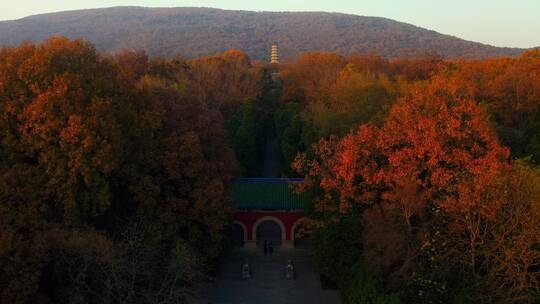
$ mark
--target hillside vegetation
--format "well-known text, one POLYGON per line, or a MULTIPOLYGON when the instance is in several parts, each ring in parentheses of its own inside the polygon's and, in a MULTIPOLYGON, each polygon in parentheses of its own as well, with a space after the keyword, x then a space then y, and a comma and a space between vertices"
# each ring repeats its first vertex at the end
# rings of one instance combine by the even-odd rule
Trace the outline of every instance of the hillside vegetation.
POLYGON ((389 19, 332 13, 308 12, 264 12, 232 11, 204 8, 160 8, 117 7, 113 8, 71 11, 33 16, 14 21, 0 22, 0 45, 17 45, 24 41, 40 42, 52 35, 86 39, 96 45, 99 51, 112 52, 124 49, 144 50, 151 56, 173 56, 179 54, 188 58, 217 54, 229 49, 240 49, 256 60, 267 60, 270 45, 274 42, 280 42, 284 59, 293 58, 306 51, 325 51, 346 55, 354 53, 375 54, 389 58, 409 56, 415 57, 434 52, 447 58, 461 58, 474 59, 498 56, 513 56, 521 53, 523 49, 500 48, 464 40, 389 19))

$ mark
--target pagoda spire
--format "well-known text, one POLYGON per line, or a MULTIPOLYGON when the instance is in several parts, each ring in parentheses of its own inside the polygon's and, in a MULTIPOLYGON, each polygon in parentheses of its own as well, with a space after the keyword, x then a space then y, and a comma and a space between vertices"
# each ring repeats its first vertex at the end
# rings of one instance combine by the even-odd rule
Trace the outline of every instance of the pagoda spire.
POLYGON ((271 63, 274 64, 279 64, 280 54, 279 49, 279 45, 276 43, 275 42, 272 46, 271 51, 271 63))

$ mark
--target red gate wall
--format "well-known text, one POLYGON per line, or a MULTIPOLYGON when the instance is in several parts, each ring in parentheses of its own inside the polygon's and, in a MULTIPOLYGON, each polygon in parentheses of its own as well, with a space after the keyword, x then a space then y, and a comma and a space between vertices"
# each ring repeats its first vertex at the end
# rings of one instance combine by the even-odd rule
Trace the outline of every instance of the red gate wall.
POLYGON ((247 238, 245 241, 251 241, 254 239, 253 232, 253 225, 260 219, 264 217, 274 217, 280 220, 283 224, 285 228, 285 241, 291 241, 293 238, 292 229, 301 216, 300 217, 300 212, 280 211, 257 211, 253 212, 239 212, 235 213, 234 218, 238 222, 242 223, 247 231, 245 231, 247 238))

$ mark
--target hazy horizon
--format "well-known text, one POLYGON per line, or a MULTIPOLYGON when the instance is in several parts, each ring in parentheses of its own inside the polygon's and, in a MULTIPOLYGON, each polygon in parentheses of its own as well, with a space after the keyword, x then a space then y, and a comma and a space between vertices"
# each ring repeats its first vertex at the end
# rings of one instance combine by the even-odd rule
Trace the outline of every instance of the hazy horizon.
POLYGON ((347 0, 341 1, 337 0, 330 3, 319 1, 284 1, 280 0, 264 3, 246 3, 238 0, 230 1, 125 1, 121 0, 113 1, 100 1, 85 2, 77 0, 67 1, 56 1, 52 4, 34 0, 22 0, 15 3, 8 3, 0 4, 0 21, 15 20, 34 15, 72 10, 103 8, 120 6, 163 7, 204 7, 231 10, 262 11, 310 11, 331 12, 388 18, 464 39, 500 47, 508 47, 531 48, 540 46, 540 38, 536 29, 540 29, 540 19, 534 13, 540 11, 540 2, 521 0, 506 3, 493 3, 485 0, 481 0, 471 3, 464 0, 460 0, 449 3, 432 3, 426 0, 416 0, 393 2, 387 0, 379 1, 370 0, 359 3, 347 0), (463 7, 469 8, 464 11, 463 7))

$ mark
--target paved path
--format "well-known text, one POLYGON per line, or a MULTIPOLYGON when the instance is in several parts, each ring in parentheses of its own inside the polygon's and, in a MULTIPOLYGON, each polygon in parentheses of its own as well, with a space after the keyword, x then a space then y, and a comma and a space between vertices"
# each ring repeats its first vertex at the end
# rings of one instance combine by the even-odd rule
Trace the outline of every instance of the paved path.
POLYGON ((279 256, 260 256, 248 255, 242 252, 235 252, 222 261, 214 290, 210 295, 209 303, 216 304, 287 304, 291 303, 326 304, 341 304, 337 291, 328 291, 322 290, 318 274, 311 257, 307 255, 292 253, 279 256), (288 259, 292 260, 295 266, 296 276, 295 280, 287 280, 284 276, 285 265, 288 259), (252 271, 252 279, 241 279, 240 267, 246 257, 249 261, 252 271))
MULTIPOLYGON (((263 177, 280 177, 281 173, 281 151, 279 145, 279 141, 275 132, 274 128, 270 128, 266 130, 265 138, 266 137, 263 173, 263 177)), ((281 86, 280 82, 279 77, 273 75, 273 86, 270 90, 269 95, 269 99, 275 102, 279 103, 281 92, 281 86)), ((271 103, 268 103, 268 109, 271 110, 271 103)), ((273 117, 272 122, 273 124, 273 117)))

